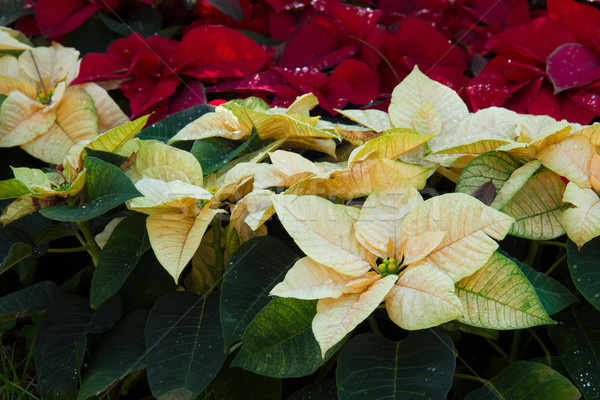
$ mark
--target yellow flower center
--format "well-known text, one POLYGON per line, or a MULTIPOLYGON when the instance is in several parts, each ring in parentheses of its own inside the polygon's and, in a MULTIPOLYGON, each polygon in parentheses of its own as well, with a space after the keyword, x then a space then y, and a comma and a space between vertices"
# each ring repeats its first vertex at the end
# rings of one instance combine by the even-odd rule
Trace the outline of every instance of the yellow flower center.
POLYGON ((399 263, 395 258, 388 258, 384 260, 378 266, 378 271, 383 278, 389 275, 393 275, 399 273, 402 268, 402 259, 399 263))
POLYGON ((37 96, 37 99, 40 103, 45 104, 49 104, 51 100, 54 90, 54 88, 50 88, 52 89, 44 90, 40 91, 37 96))

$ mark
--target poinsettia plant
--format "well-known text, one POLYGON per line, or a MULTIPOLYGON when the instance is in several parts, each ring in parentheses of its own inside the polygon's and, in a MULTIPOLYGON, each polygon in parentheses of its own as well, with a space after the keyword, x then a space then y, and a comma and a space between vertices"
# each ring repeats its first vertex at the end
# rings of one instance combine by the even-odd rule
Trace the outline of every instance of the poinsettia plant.
POLYGON ((0 336, 2 343, 0 390, 11 396, 51 399, 127 398, 192 399, 532 398, 596 399, 599 371, 600 293, 597 276, 600 229, 600 127, 594 122, 596 77, 595 8, 572 1, 548 1, 547 9, 530 10, 525 1, 393 2, 290 1, 164 2, 56 2, 36 1, 15 25, 37 38, 32 42, 14 29, 0 28, 0 144, 7 162, 0 181, 0 336), (103 53, 93 46, 80 51, 70 46, 91 27, 96 36, 111 31, 103 53))

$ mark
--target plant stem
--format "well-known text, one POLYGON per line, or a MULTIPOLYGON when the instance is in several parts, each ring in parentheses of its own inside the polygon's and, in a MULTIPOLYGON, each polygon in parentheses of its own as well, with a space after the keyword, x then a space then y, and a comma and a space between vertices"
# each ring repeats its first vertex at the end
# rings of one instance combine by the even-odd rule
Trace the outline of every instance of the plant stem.
POLYGON ((459 175, 447 168, 443 167, 438 167, 436 171, 446 178, 455 183, 457 183, 459 178, 459 175))
POLYGON ((457 378, 470 380, 485 384, 489 384, 490 382, 489 380, 475 376, 466 374, 458 373, 454 373, 453 377, 457 378))
POLYGON ((99 255, 101 250, 96 242, 93 234, 91 231, 88 221, 81 221, 76 223, 79 229, 83 233, 84 239, 83 241, 80 235, 77 236, 82 245, 89 247, 86 249, 92 259, 94 266, 98 266, 99 255))
POLYGON ((367 320, 370 327, 374 334, 381 337, 385 337, 384 336, 374 316, 370 314, 368 318, 367 316, 367 320))
POLYGON ((221 245, 221 238, 222 236, 220 220, 215 217, 211 223, 213 230, 213 237, 212 246, 214 250, 215 254, 215 261, 217 270, 221 276, 224 272, 224 251, 221 245))
POLYGON ((550 267, 548 269, 545 273, 545 275, 548 275, 567 257, 567 253, 565 253, 550 267))
POLYGON ((513 333, 513 338, 510 355, 508 360, 510 364, 511 363, 517 360, 521 341, 522 335, 522 330, 514 330, 513 333))
POLYGON ((46 251, 49 253, 74 253, 76 252, 87 251, 90 247, 87 245, 78 247, 70 248, 51 248, 46 251))
POLYGON ((526 260, 524 262, 526 265, 531 266, 535 260, 539 246, 539 242, 536 241, 532 241, 529 250, 526 260))
POLYGON ((484 340, 491 346, 504 358, 508 359, 509 356, 508 355, 505 351, 492 340, 488 338, 484 337, 484 340))
POLYGON ((541 240, 536 242, 541 245, 545 245, 561 247, 567 248, 567 244, 562 242, 545 240, 541 240))
POLYGON ((548 365, 550 365, 551 361, 551 355, 547 347, 546 347, 544 343, 538 335, 531 329, 527 329, 528 332, 539 345, 542 349, 545 354, 546 358, 548 361, 548 365))

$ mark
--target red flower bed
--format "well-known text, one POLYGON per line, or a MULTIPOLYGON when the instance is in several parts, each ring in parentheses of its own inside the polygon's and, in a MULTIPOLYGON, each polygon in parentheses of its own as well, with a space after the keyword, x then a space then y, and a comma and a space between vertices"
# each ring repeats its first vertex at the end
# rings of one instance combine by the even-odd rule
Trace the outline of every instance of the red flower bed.
POLYGON ((103 18, 123 19, 133 8, 154 7, 164 16, 161 35, 144 36, 134 33, 113 42, 105 53, 85 54, 78 82, 93 81, 120 88, 129 101, 132 118, 154 111, 153 121, 193 105, 221 98, 259 96, 273 105, 285 106, 300 94, 310 92, 319 98, 321 108, 330 114, 345 106, 386 107, 393 87, 417 65, 430 77, 454 88, 473 110, 494 106, 502 106, 521 113, 542 114, 588 124, 600 111, 599 92, 600 68, 600 11, 594 7, 571 0, 548 0, 547 9, 531 11, 526 0, 391 1, 385 0, 349 4, 338 0, 293 1, 289 0, 239 0, 239 20, 212 6, 213 2, 198 2, 194 9, 185 9, 184 4, 146 1, 38 0, 34 5, 34 23, 26 17, 16 23, 30 34, 38 33, 50 39, 64 40, 65 34, 75 34, 88 18, 103 12, 103 18))

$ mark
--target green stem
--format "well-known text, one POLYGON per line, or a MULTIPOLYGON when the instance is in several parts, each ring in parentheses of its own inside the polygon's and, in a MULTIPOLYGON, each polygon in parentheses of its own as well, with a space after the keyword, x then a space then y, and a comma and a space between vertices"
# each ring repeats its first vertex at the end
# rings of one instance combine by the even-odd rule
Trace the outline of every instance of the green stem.
POLYGON ((532 241, 529 250, 526 260, 524 262, 526 265, 531 266, 535 260, 539 246, 539 242, 536 241, 532 241))
POLYGON ((384 337, 384 336, 374 316, 373 315, 369 315, 367 318, 368 323, 371 329, 375 335, 382 337, 384 337))
POLYGON ((551 363, 551 355, 548 349, 545 345, 544 343, 538 335, 531 329, 527 329, 528 332, 538 344, 542 349, 545 354, 549 366, 551 363))
POLYGON ((491 346, 504 358, 508 359, 509 356, 508 355, 505 351, 492 340, 484 337, 485 341, 491 346))
POLYGON ((215 217, 211 223, 213 230, 213 237, 212 246, 214 250, 215 254, 215 261, 217 270, 221 276, 224 272, 224 251, 221 245, 221 239, 222 235, 221 226, 219 219, 215 217))
POLYGON ((242 345, 242 342, 240 341, 231 346, 229 350, 229 354, 232 354, 238 348, 242 345))
POLYGON ((87 251, 90 247, 86 245, 84 246, 77 247, 71 248, 51 248, 46 251, 49 253, 74 253, 76 252, 87 251))
POLYGON ((522 330, 514 330, 513 333, 513 338, 510 355, 508 361, 509 359, 509 363, 511 363, 517 360, 521 341, 522 335, 522 330))
POLYGON ((543 240, 537 241, 537 243, 541 245, 545 245, 561 247, 567 248, 567 244, 563 242, 553 241, 543 240))
POLYGON ((82 221, 76 223, 79 229, 82 233, 84 237, 82 241, 81 235, 77 235, 78 238, 83 245, 88 247, 87 251, 92 259, 94 266, 98 266, 99 255, 101 250, 96 242, 88 221, 82 221))
POLYGON ((567 256, 567 253, 565 253, 550 267, 548 269, 545 273, 545 275, 549 275, 558 265, 562 263, 567 256))
POLYGON ((453 377, 457 378, 470 380, 485 384, 490 384, 490 381, 486 379, 471 375, 459 373, 454 373, 453 377))

